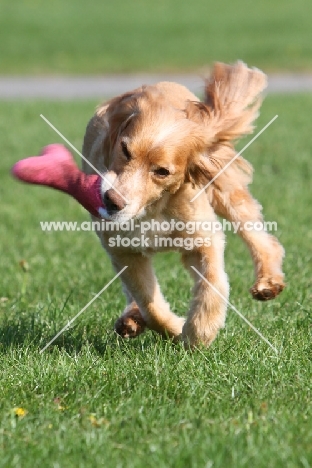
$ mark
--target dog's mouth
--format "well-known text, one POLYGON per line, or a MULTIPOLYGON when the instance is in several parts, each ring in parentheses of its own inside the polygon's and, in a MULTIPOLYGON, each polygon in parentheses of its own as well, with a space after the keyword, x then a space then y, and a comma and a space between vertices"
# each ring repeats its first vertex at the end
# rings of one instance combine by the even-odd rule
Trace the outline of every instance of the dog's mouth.
POLYGON ((144 205, 140 207, 139 202, 130 201, 125 198, 121 193, 117 191, 113 188, 107 190, 101 195, 102 201, 102 206, 98 210, 99 215, 104 219, 108 221, 112 221, 117 223, 121 223, 126 222, 132 219, 139 220, 143 218, 149 211, 153 209, 154 203, 158 201, 159 197, 155 199, 150 201, 144 205))
POLYGON ((111 215, 108 212, 106 207, 102 206, 98 209, 98 211, 99 215, 104 219, 109 220, 111 219, 111 215))
POLYGON ((137 219, 141 219, 146 214, 146 210, 144 207, 137 213, 128 213, 125 211, 108 211, 107 207, 102 206, 98 210, 99 215, 104 219, 108 221, 110 221, 118 223, 122 223, 130 221, 132 219, 136 220, 137 219))
POLYGON ((126 213, 124 209, 122 210, 115 209, 111 207, 108 207, 104 202, 103 204, 98 210, 99 215, 100 215, 103 219, 117 222, 121 222, 124 220, 128 220, 125 218, 130 218, 133 216, 130 216, 126 213))

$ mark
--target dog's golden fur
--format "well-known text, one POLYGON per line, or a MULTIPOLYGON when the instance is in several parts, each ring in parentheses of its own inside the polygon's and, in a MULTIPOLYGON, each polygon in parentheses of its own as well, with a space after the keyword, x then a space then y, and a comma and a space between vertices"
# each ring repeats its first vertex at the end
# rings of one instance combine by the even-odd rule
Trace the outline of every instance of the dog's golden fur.
MULTIPOLYGON (((118 222, 134 219, 141 220, 215 221, 218 214, 230 221, 239 223, 262 221, 261 205, 252 198, 247 188, 252 179, 252 166, 240 156, 220 172, 236 155, 234 143, 239 137, 251 133, 261 103, 260 94, 266 85, 266 76, 258 69, 250 69, 240 61, 232 66, 219 63, 215 64, 211 78, 206 84, 204 102, 200 102, 198 98, 183 86, 175 83, 161 82, 151 86, 145 86, 117 97, 99 107, 88 125, 84 141, 83 153, 94 166, 105 174, 102 190, 107 207, 106 218, 118 222), (193 197, 214 178, 206 190, 191 203, 193 197)), ((214 340, 220 327, 224 326, 229 288, 223 260, 224 236, 223 232, 211 233, 211 245, 202 245, 191 250, 180 248, 183 263, 195 280, 192 302, 186 320, 173 314, 162 295, 151 265, 151 257, 158 249, 153 242, 149 247, 126 248, 110 246, 108 240, 112 233, 99 230, 98 234, 117 271, 128 266, 121 276, 128 304, 124 312, 116 323, 116 331, 122 336, 136 336, 147 327, 164 335, 175 338, 180 337, 192 346, 201 343, 208 345, 214 340), (206 282, 193 270, 192 265, 202 273, 206 282)), ((281 265, 284 251, 276 238, 264 231, 259 232, 242 229, 238 233, 249 247, 255 266, 256 282, 250 291, 255 299, 265 300, 275 297, 284 287, 281 265)), ((173 238, 187 235, 173 230, 164 234, 173 238)), ((194 238, 208 236, 200 228, 193 234, 194 238)), ((92 173, 91 167, 84 162, 83 171, 92 173)), ((139 231, 124 234, 138 237, 139 231)))

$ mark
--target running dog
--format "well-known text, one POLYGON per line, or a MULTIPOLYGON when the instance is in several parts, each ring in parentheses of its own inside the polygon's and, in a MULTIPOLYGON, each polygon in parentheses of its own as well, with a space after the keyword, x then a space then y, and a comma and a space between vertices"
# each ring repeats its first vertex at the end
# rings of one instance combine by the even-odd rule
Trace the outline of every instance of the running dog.
MULTIPOLYGON (((250 194, 247 187, 252 179, 252 166, 235 151, 234 142, 242 136, 251 133, 261 102, 261 93, 266 86, 266 76, 259 69, 249 69, 242 61, 232 65, 215 63, 210 79, 205 84, 205 99, 201 101, 185 87, 171 82, 161 82, 151 86, 144 86, 119 96, 100 106, 88 124, 84 140, 83 154, 94 167, 104 175, 101 191, 105 206, 102 215, 106 222, 124 223, 134 220, 132 232, 118 231, 119 238, 141 238, 140 223, 156 221, 162 226, 167 222, 165 232, 149 231, 149 244, 124 246, 116 242, 117 234, 100 228, 97 233, 117 272, 127 265, 121 277, 128 305, 114 326, 121 337, 134 337, 143 332, 146 327, 172 339, 181 339, 189 346, 210 345, 225 322, 229 286, 224 267, 224 232, 208 232, 202 229, 203 222, 217 222, 217 215, 241 226, 238 233, 248 246, 254 263, 256 280, 250 291, 254 298, 265 301, 276 297, 284 288, 283 274, 281 268, 284 251, 277 239, 265 231, 243 229, 246 222, 262 222, 261 206, 250 194), (183 265, 189 270, 194 280, 193 297, 186 319, 172 313, 161 292, 152 267, 151 258, 156 252, 173 248, 180 251, 183 265), (192 235, 174 228, 177 222, 193 222, 197 227, 192 235), (163 235, 179 242, 159 247, 157 241, 163 235), (186 237, 194 240, 191 250, 183 241, 186 237)), ((82 168, 88 175, 95 172, 85 161, 82 168)))

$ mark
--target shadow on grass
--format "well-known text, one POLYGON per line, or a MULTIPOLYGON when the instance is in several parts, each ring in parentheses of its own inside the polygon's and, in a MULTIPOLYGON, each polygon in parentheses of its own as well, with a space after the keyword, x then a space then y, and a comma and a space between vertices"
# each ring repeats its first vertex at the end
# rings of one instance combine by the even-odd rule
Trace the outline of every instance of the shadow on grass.
MULTIPOLYGON (((96 320, 91 323, 78 323, 62 333, 44 352, 49 353, 53 352, 55 348, 63 350, 69 354, 75 354, 80 353, 83 348, 90 348, 100 355, 104 355, 109 348, 111 354, 118 349, 118 352, 128 351, 130 347, 133 352, 137 351, 142 353, 142 345, 144 349, 155 346, 155 341, 162 339, 152 332, 147 332, 143 337, 125 340, 119 337, 114 330, 114 319, 109 322, 98 323, 96 320)), ((5 354, 15 348, 19 349, 24 348, 38 349, 38 352, 46 346, 55 336, 60 330, 53 326, 53 331, 51 331, 51 322, 46 321, 39 321, 37 313, 28 313, 27 316, 13 317, 3 316, 0 325, 0 352, 5 354)))

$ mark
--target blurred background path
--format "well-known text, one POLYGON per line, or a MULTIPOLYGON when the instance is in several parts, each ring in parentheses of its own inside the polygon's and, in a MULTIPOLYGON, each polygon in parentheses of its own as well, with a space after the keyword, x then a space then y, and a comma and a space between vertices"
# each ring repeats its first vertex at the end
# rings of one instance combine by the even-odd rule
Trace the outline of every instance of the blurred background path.
MULTIPOLYGON (((144 84, 150 84, 160 81, 174 81, 184 85, 198 95, 202 94, 203 84, 203 79, 200 75, 182 74, 136 74, 134 75, 112 75, 96 76, 38 77, 22 76, 18 77, 14 76, 0 77, 0 99, 29 99, 36 98, 62 100, 94 98, 99 99, 108 98, 138 87, 144 84)), ((267 92, 271 93, 306 92, 312 91, 312 74, 275 74, 269 76, 267 92)))

